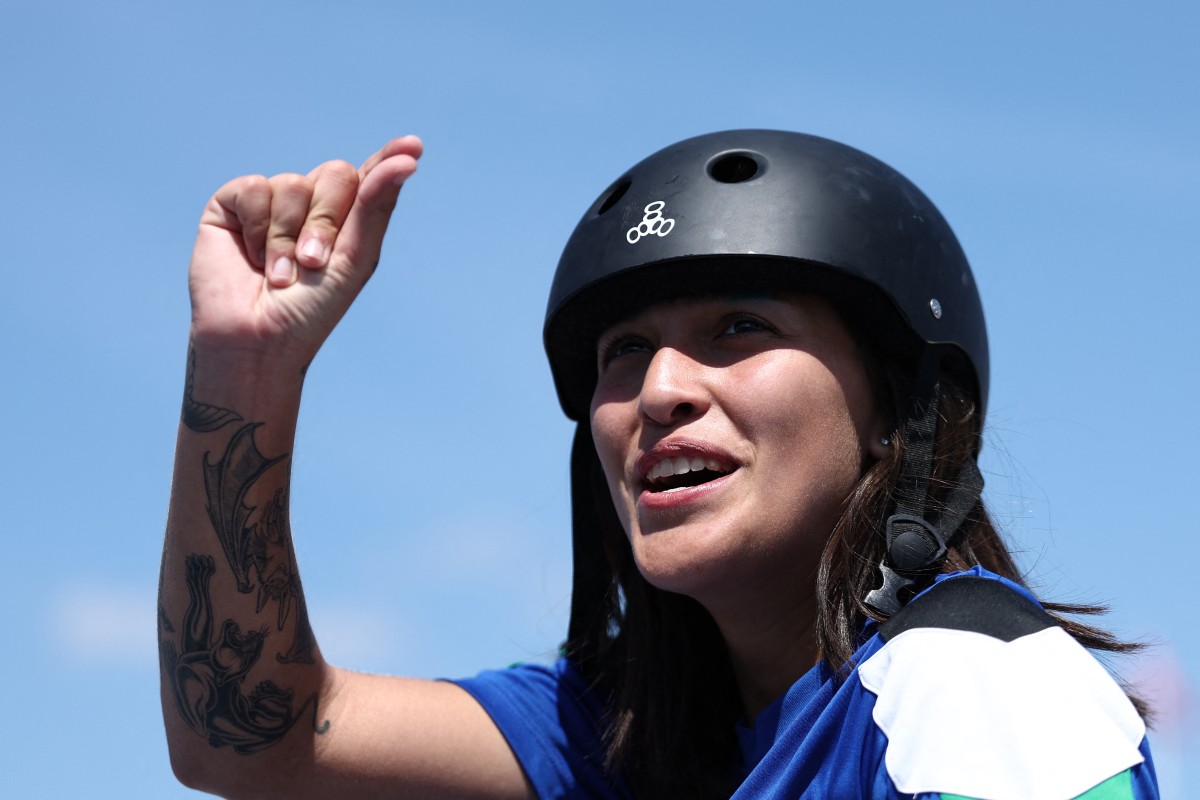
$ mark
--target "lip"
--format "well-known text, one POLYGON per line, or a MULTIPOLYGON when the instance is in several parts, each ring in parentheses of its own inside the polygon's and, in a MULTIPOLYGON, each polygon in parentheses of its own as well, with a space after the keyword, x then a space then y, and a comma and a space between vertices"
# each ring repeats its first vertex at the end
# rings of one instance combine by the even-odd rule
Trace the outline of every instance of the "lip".
POLYGON ((710 495, 723 489, 739 472, 735 471, 708 482, 691 487, 683 487, 667 491, 653 492, 644 487, 639 494, 637 500, 638 506, 647 511, 680 509, 681 507, 700 502, 710 495))
POLYGON ((640 488, 637 504, 647 510, 672 509, 697 502, 722 489, 738 472, 742 465, 724 449, 705 441, 681 437, 659 441, 635 461, 635 475, 640 488), (728 474, 696 486, 679 488, 667 491, 656 492, 650 491, 645 477, 655 465, 666 459, 680 456, 695 457, 707 460, 714 460, 733 468, 728 474))

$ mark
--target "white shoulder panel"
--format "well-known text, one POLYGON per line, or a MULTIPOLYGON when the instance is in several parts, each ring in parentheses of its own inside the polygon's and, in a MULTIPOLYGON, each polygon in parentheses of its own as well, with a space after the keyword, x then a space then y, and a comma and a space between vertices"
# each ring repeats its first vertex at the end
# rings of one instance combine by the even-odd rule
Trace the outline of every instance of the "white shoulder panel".
POLYGON ((936 628, 917 628, 900 634, 858 668, 861 683, 877 697, 872 718, 889 739, 884 763, 898 790, 909 793, 942 792, 992 800, 1068 800, 1143 760, 1138 748, 1146 732, 1140 717, 1107 671, 1061 628, 1051 627, 1009 642, 973 632, 936 628))

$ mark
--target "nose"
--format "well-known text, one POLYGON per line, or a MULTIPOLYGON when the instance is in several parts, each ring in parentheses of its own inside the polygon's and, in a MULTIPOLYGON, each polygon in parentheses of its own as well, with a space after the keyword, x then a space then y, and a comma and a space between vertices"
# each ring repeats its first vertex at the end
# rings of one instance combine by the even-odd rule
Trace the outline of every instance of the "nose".
POLYGON ((709 396, 703 380, 704 366, 676 348, 662 347, 653 354, 644 376, 638 400, 638 411, 641 416, 658 425, 669 427, 703 415, 709 404, 709 396))

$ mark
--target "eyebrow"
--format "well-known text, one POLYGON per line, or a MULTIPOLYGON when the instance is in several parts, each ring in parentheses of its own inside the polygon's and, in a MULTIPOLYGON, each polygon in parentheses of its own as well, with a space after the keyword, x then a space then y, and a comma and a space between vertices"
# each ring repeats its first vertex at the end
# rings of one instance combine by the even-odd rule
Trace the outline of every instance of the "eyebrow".
POLYGON ((761 300, 772 300, 777 299, 777 294, 766 290, 749 290, 738 292, 729 292, 719 295, 720 299, 730 301, 761 300))

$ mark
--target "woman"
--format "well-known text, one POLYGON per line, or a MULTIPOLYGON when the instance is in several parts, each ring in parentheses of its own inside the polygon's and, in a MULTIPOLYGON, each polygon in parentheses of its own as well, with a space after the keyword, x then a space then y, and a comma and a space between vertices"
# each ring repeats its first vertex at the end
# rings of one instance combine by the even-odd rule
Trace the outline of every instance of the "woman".
POLYGON ((1095 630, 1052 617, 1030 596, 982 507, 976 459, 987 392, 987 346, 980 304, 966 260, 938 210, 900 174, 856 150, 816 137, 769 131, 736 131, 689 139, 646 158, 596 199, 567 245, 551 293, 545 341, 563 410, 579 423, 573 453, 575 584, 566 654, 555 666, 521 666, 450 684, 356 675, 324 664, 308 630, 286 522, 287 467, 304 369, 372 270, 398 187, 415 169, 421 143, 411 137, 392 142, 358 170, 332 161, 307 176, 238 179, 219 190, 205 212, 192 264, 192 351, 163 572, 163 708, 177 772, 186 783, 232 796, 697 797, 1154 797, 1156 793, 1141 716, 1080 644, 1111 650, 1123 647, 1095 630), (267 659, 264 614, 289 644, 267 659))

